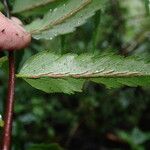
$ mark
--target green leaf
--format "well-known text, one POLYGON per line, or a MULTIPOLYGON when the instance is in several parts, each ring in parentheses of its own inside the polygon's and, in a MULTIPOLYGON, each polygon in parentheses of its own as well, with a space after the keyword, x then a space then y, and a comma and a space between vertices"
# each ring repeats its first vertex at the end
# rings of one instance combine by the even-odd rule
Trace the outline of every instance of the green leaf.
POLYGON ((3 127, 4 125, 4 120, 3 122, 2 118, 0 114, 0 127, 3 127))
POLYGON ((0 69, 4 64, 5 62, 6 64, 7 58, 8 57, 4 57, 0 58, 0 69))
POLYGON ((36 144, 32 146, 30 146, 32 147, 27 150, 62 150, 62 148, 60 148, 60 146, 56 144, 36 144))
POLYGON ((36 8, 44 6, 52 2, 57 1, 55 0, 16 0, 14 4, 13 11, 13 13, 18 13, 32 10, 36 8))
POLYGON ((26 29, 31 32, 34 38, 37 39, 51 39, 59 35, 60 35, 72 32, 74 31, 76 27, 80 26, 85 23, 87 19, 94 15, 97 10, 102 9, 104 5, 102 0, 69 0, 71 1, 67 1, 64 5, 61 5, 56 8, 52 11, 50 11, 45 15, 43 19, 38 19, 34 21, 30 24, 26 26, 26 29))
POLYGON ((47 51, 38 54, 32 57, 25 63, 20 72, 17 76, 22 78, 32 86, 40 90, 44 91, 48 93, 58 92, 62 92, 70 94, 76 92, 80 92, 85 81, 89 80, 101 84, 103 84, 110 88, 114 87, 116 88, 125 85, 133 87, 136 86, 150 86, 150 63, 147 63, 139 59, 131 57, 127 58, 123 58, 123 57, 112 54, 103 54, 99 55, 95 54, 81 54, 83 55, 67 54, 62 56, 47 51))
POLYGON ((122 131, 118 131, 117 134, 120 138, 130 144, 130 145, 135 147, 136 146, 140 145, 144 143, 150 139, 150 133, 147 132, 147 133, 142 132, 142 131, 135 127, 131 132, 127 132, 126 130, 126 132, 121 130, 122 131))

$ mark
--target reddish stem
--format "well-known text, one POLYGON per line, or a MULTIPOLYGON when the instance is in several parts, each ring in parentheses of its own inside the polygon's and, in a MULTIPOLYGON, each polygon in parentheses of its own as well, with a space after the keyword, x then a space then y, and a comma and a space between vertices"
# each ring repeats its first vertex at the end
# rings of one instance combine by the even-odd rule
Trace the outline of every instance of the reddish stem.
POLYGON ((15 65, 14 52, 12 51, 10 52, 9 53, 9 74, 8 89, 6 107, 4 121, 4 127, 2 141, 2 146, 1 150, 10 150, 11 148, 11 138, 12 130, 13 114, 14 102, 14 98, 15 82, 15 65))

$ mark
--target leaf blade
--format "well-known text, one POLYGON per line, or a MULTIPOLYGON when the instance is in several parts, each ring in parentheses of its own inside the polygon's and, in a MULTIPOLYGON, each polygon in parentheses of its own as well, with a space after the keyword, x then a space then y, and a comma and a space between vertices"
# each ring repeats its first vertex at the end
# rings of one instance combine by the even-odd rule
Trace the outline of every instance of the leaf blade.
POLYGON ((89 18, 94 15, 96 11, 102 8, 104 2, 97 0, 72 0, 67 3, 57 8, 52 12, 50 12, 45 15, 43 19, 39 19, 26 26, 26 29, 32 33, 34 38, 37 39, 51 39, 57 36, 62 34, 66 34, 74 31, 76 27, 83 25, 86 21, 89 18))
POLYGON ((77 55, 75 54, 57 55, 53 53, 46 51, 32 57, 25 64, 22 68, 20 72, 17 76, 26 80, 30 85, 47 93, 60 92, 71 94, 75 92, 81 92, 83 86, 86 81, 92 81, 101 84, 103 84, 110 88, 117 88, 124 85, 133 87, 138 86, 150 86, 150 64, 136 58, 131 57, 127 58, 120 57, 113 54, 105 54, 97 56, 98 55, 90 54, 77 55))

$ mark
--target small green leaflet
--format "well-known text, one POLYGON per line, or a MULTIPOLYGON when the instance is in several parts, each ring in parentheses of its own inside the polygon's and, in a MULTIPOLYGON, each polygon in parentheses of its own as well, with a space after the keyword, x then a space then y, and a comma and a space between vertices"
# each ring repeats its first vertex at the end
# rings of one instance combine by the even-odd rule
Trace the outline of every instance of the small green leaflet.
POLYGON ((37 39, 51 39, 59 35, 66 34, 74 31, 76 27, 78 27, 85 23, 87 20, 89 18, 94 15, 97 10, 102 9, 103 9, 104 5, 104 2, 101 0, 68 0, 64 5, 60 5, 52 11, 50 11, 42 18, 44 19, 38 19, 34 21, 30 24, 26 26, 26 29, 30 32, 31 32, 34 38, 37 39))
POLYGON ((125 85, 133 87, 138 86, 150 86, 150 63, 147 63, 139 59, 132 57, 124 58, 120 56, 117 56, 113 54, 103 54, 99 55, 95 54, 83 54, 79 55, 73 54, 59 55, 46 51, 44 51, 32 57, 25 63, 17 77, 23 78, 27 82, 32 86, 38 89, 48 93, 54 93, 61 92, 70 94, 76 92, 81 92, 85 81, 92 81, 97 83, 106 85, 109 88, 116 88, 125 85))
POLYGON ((13 13, 18 13, 31 10, 37 8, 37 7, 41 7, 57 0, 15 0, 14 6, 13 9, 13 13))

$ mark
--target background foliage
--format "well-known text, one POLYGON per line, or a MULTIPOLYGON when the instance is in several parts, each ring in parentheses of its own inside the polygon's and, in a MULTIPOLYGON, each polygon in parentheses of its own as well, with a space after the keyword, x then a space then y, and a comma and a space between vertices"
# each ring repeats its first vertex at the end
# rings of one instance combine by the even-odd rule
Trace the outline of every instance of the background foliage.
MULTIPOLYGON (((26 83, 17 78, 16 91, 15 114, 13 129, 13 138, 14 136, 13 147, 14 150, 39 150, 49 149, 92 150, 120 150, 126 149, 137 150, 144 150, 150 148, 150 126, 149 122, 150 118, 150 90, 147 88, 136 87, 136 88, 125 87, 112 89, 107 89, 103 86, 96 85, 95 83, 86 83, 83 90, 83 93, 77 93, 73 95, 61 94, 47 94, 32 88, 26 83)), ((31 46, 23 52, 17 52, 16 57, 17 73, 21 68, 27 58, 38 52, 45 50, 59 54, 74 53, 81 54, 87 52, 97 53, 108 52, 110 51, 127 56, 127 55, 131 55, 143 57, 145 61, 150 62, 150 42, 149 33, 150 29, 149 12, 149 0, 128 0, 124 1, 120 0, 106 0, 105 11, 99 11, 83 25, 77 28, 75 32, 65 35, 60 35, 55 38, 49 37, 50 40, 43 40, 37 41, 33 40, 31 46)), ((41 1, 39 1, 39 6, 30 7, 32 1, 26 0, 24 5, 20 5, 22 10, 24 6, 23 12, 16 7, 18 3, 24 2, 20 0, 10 0, 12 11, 13 14, 23 20, 25 24, 30 24, 33 20, 42 16, 51 9, 53 9, 60 4, 59 0, 55 2, 49 3, 45 0, 46 5, 39 7, 41 1)), ((0 115, 4 112, 3 108, 4 108, 6 93, 7 83, 6 69, 4 71, 0 71, 0 115)), ((0 10, 3 11, 3 7, 0 2, 0 10)), ((62 0, 60 5, 64 4, 66 0, 62 0)), ((7 67, 7 63, 3 64, 3 68, 7 67)), ((0 56, 5 56, 5 54, 1 52, 0 56)))

